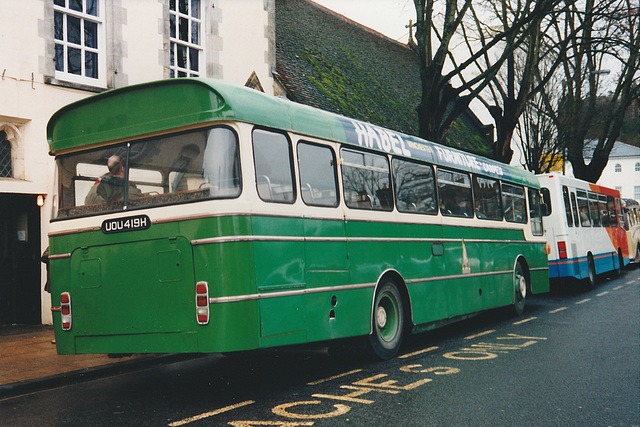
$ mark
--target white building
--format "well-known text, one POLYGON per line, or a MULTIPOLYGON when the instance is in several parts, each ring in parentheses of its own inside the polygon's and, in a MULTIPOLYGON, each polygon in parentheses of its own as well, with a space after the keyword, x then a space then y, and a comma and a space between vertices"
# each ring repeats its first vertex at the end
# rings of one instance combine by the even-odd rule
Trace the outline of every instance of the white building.
POLYGON ((275 65, 273 0, 68 0, 4 0, 0 24, 0 324, 23 323, 51 323, 50 296, 43 289, 47 274, 39 256, 47 246, 47 236, 54 169, 54 160, 49 156, 45 129, 49 117, 63 105, 105 90, 153 80, 182 76, 196 76, 222 79, 237 84, 249 84, 273 95, 272 69, 275 65))
MULTIPOLYGON (((616 142, 609 156, 609 160, 598 181, 597 184, 616 189, 620 191, 622 198, 628 198, 640 201, 640 148, 620 142, 616 142)), ((591 155, 587 156, 587 152, 592 153, 594 149, 585 143, 585 159, 587 162, 591 155)))

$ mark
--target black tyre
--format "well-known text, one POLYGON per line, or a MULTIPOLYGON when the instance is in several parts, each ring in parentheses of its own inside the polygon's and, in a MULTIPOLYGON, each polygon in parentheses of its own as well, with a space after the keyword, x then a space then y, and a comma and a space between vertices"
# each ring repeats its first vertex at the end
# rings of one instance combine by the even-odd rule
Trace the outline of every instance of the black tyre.
POLYGON ((372 324, 372 333, 369 337, 370 346, 375 356, 383 360, 392 358, 396 355, 401 345, 404 333, 404 310, 401 296, 396 286, 393 282, 385 282, 379 289, 376 295, 373 307, 372 324))
POLYGON ((516 264, 513 275, 514 299, 513 305, 513 309, 516 315, 522 315, 524 311, 525 306, 525 302, 529 285, 529 280, 521 261, 518 261, 516 264))

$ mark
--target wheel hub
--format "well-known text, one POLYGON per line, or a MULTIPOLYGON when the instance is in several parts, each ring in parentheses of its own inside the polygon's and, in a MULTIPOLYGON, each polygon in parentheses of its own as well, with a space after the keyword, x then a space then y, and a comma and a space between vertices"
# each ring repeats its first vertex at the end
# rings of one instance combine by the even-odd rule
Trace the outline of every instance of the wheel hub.
POLYGON ((518 276, 518 285, 520 294, 522 298, 525 298, 526 296, 527 291, 526 288, 526 280, 524 276, 518 276))
POLYGON ((383 306, 382 308, 380 305, 377 309, 376 314, 376 321, 379 328, 383 328, 386 326, 387 320, 387 315, 386 311, 383 306))

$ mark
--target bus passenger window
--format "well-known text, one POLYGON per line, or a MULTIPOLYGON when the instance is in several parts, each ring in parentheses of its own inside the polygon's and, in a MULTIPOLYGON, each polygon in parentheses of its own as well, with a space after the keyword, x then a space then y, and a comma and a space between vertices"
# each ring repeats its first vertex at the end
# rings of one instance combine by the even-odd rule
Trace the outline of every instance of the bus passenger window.
POLYGON ((627 215, 624 211, 620 198, 616 198, 616 210, 618 214, 620 225, 625 231, 629 231, 629 224, 627 220, 627 215))
POLYGON ((600 219, 598 203, 597 194, 593 193, 588 193, 588 200, 590 216, 592 221, 592 227, 601 227, 600 219))
POLYGON ((301 195, 305 204, 315 206, 320 206, 335 207, 338 203, 336 184, 335 158, 333 152, 330 148, 302 142, 298 144, 298 160, 300 180, 301 195))
POLYGON ((474 176, 473 179, 473 186, 475 210, 476 216, 481 219, 501 220, 503 219, 502 210, 500 199, 500 188, 498 180, 474 176))
POLYGON ((602 226, 605 227, 609 227, 609 218, 607 206, 606 196, 599 193, 598 198, 599 211, 600 213, 602 226))
POLYGON ((533 235, 539 236, 543 235, 542 215, 540 203, 541 203, 541 199, 540 192, 537 190, 529 188, 528 190, 529 196, 529 212, 530 214, 532 231, 533 235))
POLYGON ((468 174, 440 169, 437 170, 437 178, 440 209, 441 215, 473 218, 471 186, 471 181, 468 174))
POLYGON ((433 168, 430 166, 398 159, 394 158, 392 162, 393 175, 396 194, 396 200, 398 211, 403 212, 414 213, 437 214, 437 205, 435 195, 435 182, 433 168))
POLYGON ((381 155, 342 149, 341 154, 343 160, 342 167, 343 188, 346 205, 351 208, 392 211, 393 207, 393 196, 390 186, 390 174, 388 157, 381 155))
POLYGON ((578 212, 578 206, 576 201, 576 197, 574 192, 571 192, 571 202, 573 214, 573 218, 575 227, 579 227, 580 225, 580 216, 578 212))
POLYGON ((286 136, 280 133, 257 129, 253 131, 253 140, 254 156, 256 179, 256 185, 259 197, 263 200, 268 202, 285 203, 295 203, 295 189, 293 180, 292 165, 292 157, 289 142, 286 136))
POLYGON ((570 202, 569 192, 567 187, 563 185, 562 191, 565 211, 567 223, 569 227, 573 227, 573 221, 570 202))
POLYGON ((609 223, 611 227, 618 227, 618 223, 615 206, 615 200, 613 196, 607 196, 607 209, 609 216, 609 223))
POLYGON ((528 219, 527 217, 525 197, 524 188, 522 187, 504 183, 502 183, 503 208, 505 219, 509 222, 526 223, 528 219))
POLYGON ((586 192, 577 189, 576 193, 581 224, 582 227, 591 227, 591 222, 587 196, 586 192))

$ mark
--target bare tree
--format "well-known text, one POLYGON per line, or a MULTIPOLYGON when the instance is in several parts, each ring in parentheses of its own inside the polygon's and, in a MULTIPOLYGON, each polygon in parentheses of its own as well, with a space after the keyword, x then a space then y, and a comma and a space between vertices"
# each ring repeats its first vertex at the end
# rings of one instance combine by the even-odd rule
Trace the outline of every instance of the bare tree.
POLYGON ((526 105, 516 127, 516 133, 522 158, 521 162, 526 169, 537 174, 550 172, 559 167, 564 167, 564 148, 557 137, 557 129, 552 119, 546 112, 546 108, 542 94, 538 93, 526 105))
MULTIPOLYGON (((536 39, 540 21, 552 9, 558 0, 524 0, 518 3, 518 7, 512 10, 511 19, 500 23, 484 23, 479 19, 470 0, 466 0, 458 7, 458 0, 446 0, 440 3, 433 0, 414 0, 417 16, 415 49, 420 59, 422 90, 422 98, 418 107, 419 131, 421 137, 441 142, 455 120, 492 81, 517 48, 528 40, 536 39), (457 43, 466 44, 468 48, 463 61, 457 61, 454 54, 454 48, 457 43), (497 52, 494 60, 485 62, 486 67, 480 70, 476 67, 480 58, 487 58, 497 52), (462 25, 466 18, 470 22, 468 30, 462 25), (436 10, 436 4, 443 4, 443 8, 436 10), (473 37, 475 42, 468 42, 473 37)), ((507 150, 502 148, 494 150, 497 159, 508 162, 513 154, 507 144, 507 150)), ((516 123, 509 123, 507 127, 497 123, 500 132, 506 128, 510 138, 516 123)), ((507 0, 500 2, 506 8, 507 0)))
POLYGON ((637 0, 587 0, 575 1, 567 0, 564 15, 554 22, 555 35, 559 41, 568 38, 568 34, 577 33, 565 54, 559 77, 562 81, 560 102, 554 107, 547 96, 547 112, 553 119, 557 127, 559 140, 567 149, 567 159, 572 165, 574 176, 592 182, 597 181, 608 161, 609 155, 619 134, 626 111, 633 101, 640 96, 639 86, 640 10, 637 0), (586 164, 584 158, 584 144, 588 134, 593 132, 596 122, 598 127, 596 145, 590 163, 586 164), (611 85, 605 85, 603 75, 609 72, 607 67, 621 64, 620 71, 614 74, 611 85), (603 111, 598 102, 606 94, 608 105, 603 111))

